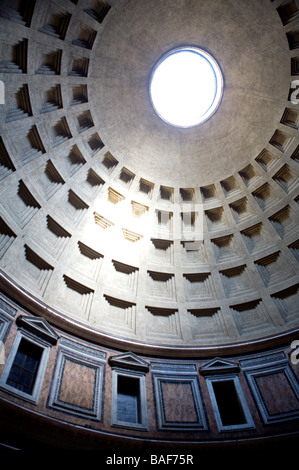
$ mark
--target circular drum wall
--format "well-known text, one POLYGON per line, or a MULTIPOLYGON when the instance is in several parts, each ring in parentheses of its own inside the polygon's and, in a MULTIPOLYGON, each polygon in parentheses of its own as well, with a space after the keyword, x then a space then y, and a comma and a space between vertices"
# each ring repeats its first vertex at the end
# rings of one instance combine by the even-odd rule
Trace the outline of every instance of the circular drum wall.
POLYGON ((294 92, 299 68, 298 45, 298 9, 281 6, 279 1, 214 0, 173 2, 169 0, 92 2, 88 0, 39 2, 2 2, 0 6, 0 78, 5 86, 5 104, 1 104, 0 175, 0 250, 3 288, 33 307, 51 322, 95 340, 120 344, 132 350, 147 344, 160 354, 172 347, 178 357, 182 351, 245 344, 278 336, 298 327, 298 214, 298 104, 294 92), (223 99, 217 111, 205 124, 189 129, 175 128, 162 121, 151 106, 148 87, 152 71, 159 59, 169 50, 186 45, 197 46, 209 52, 219 62, 224 78, 223 99))

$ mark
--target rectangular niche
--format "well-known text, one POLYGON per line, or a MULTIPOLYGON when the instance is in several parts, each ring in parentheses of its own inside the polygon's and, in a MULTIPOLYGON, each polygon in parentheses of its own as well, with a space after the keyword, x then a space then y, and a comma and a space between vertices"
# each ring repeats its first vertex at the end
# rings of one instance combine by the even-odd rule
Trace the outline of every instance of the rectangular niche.
POLYGON ((136 335, 136 304, 131 302, 116 298, 107 295, 103 295, 106 302, 104 310, 104 316, 101 322, 101 326, 110 331, 121 335, 123 334, 136 335))
POLYGON ((195 212, 182 212, 180 213, 181 221, 181 230, 183 233, 188 232, 194 232, 195 230, 197 215, 197 213, 195 212))
POLYGON ((44 97, 42 105, 40 109, 40 113, 45 113, 53 111, 59 109, 63 108, 62 97, 61 89, 61 85, 57 84, 49 89, 44 93, 44 97))
POLYGON ((157 417, 159 430, 180 431, 202 431, 207 429, 207 425, 197 376, 195 375, 171 374, 153 373, 153 378, 154 390, 157 407, 157 417))
POLYGON ((123 167, 119 175, 119 181, 124 185, 128 187, 130 187, 135 177, 135 174, 128 170, 127 168, 123 167))
POLYGON ((176 342, 182 342, 182 335, 178 311, 175 309, 164 308, 147 306, 146 309, 148 313, 147 318, 146 331, 146 335, 148 339, 159 341, 163 338, 163 341, 176 342))
POLYGON ((299 163, 299 145, 298 145, 292 154, 290 158, 296 162, 297 163, 299 163))
POLYGON ((298 262, 299 260, 299 240, 294 241, 296 242, 291 243, 288 247, 290 251, 298 262))
POLYGON ((147 406, 146 391, 146 383, 144 371, 134 370, 127 370, 121 367, 112 367, 112 394, 111 417, 111 422, 112 426, 128 429, 132 429, 144 431, 148 430, 147 406))
POLYGON ((54 267, 52 266, 42 258, 27 245, 24 246, 25 258, 25 262, 24 269, 26 273, 26 283, 29 282, 31 287, 34 286, 36 291, 43 295, 46 289, 54 269, 54 267))
POLYGON ((212 246, 214 251, 215 258, 217 263, 220 263, 228 261, 235 260, 239 258, 239 254, 233 234, 232 234, 221 237, 211 239, 212 246))
POLYGON ((34 12, 36 0, 19 0, 21 1, 13 2, 9 1, 6 5, 3 1, 0 11, 0 16, 9 20, 15 23, 20 24, 27 27, 30 27, 32 18, 34 12))
POLYGON ((140 241, 143 237, 144 236, 127 228, 123 227, 122 226, 122 231, 124 239, 129 242, 131 243, 135 243, 140 241))
POLYGON ((159 195, 159 199, 162 200, 166 201, 173 202, 174 189, 170 187, 162 186, 160 186, 159 195))
POLYGON ((67 203, 65 204, 67 208, 66 209, 68 218, 74 223, 77 224, 79 223, 84 214, 84 213, 89 207, 74 191, 70 190, 69 189, 67 203))
POLYGON ((86 77, 88 76, 89 62, 89 58, 85 57, 73 57, 71 63, 70 67, 69 76, 80 77, 86 77))
POLYGON ((277 11, 280 17, 283 24, 284 25, 286 25, 297 18, 298 18, 299 13, 299 9, 296 0, 290 0, 290 1, 282 3, 277 9, 277 11))
POLYGON ((94 295, 94 290, 87 286, 82 284, 66 275, 63 275, 63 280, 66 286, 65 295, 63 299, 67 307, 73 312, 79 316, 84 318, 88 320, 89 318, 94 295))
POLYGON ((180 188, 179 193, 180 191, 180 200, 182 203, 187 202, 191 202, 195 203, 195 192, 194 188, 180 188))
POLYGON ((269 183, 265 182, 267 183, 264 184, 253 192, 252 194, 255 200, 263 211, 266 211, 270 209, 277 204, 280 200, 279 196, 276 195, 274 190, 269 183))
POLYGON ((72 42, 72 44, 91 50, 93 46, 94 42, 96 38, 97 33, 98 32, 93 29, 86 26, 82 27, 81 28, 79 34, 72 42))
POLYGON ((298 231, 298 224, 296 220, 296 214, 292 207, 287 205, 279 211, 272 215, 269 219, 272 224, 281 238, 283 239, 289 236, 295 235, 298 231))
POLYGON ((287 164, 285 164, 273 177, 273 179, 287 194, 291 192, 297 188, 298 184, 298 177, 296 174, 295 170, 294 170, 287 164))
POLYGON ((294 138, 279 130, 276 130, 269 142, 269 143, 284 154, 293 139, 294 138))
POLYGON ((257 253, 273 245, 272 237, 270 235, 266 230, 262 222, 254 225, 242 231, 241 230, 241 234, 248 250, 250 254, 257 253))
POLYGON ((87 176, 85 182, 84 180, 84 185, 88 192, 93 196, 95 196, 98 191, 102 188, 105 183, 105 181, 91 168, 87 171, 87 176))
POLYGON ((293 373, 289 364, 283 364, 246 372, 248 382, 263 420, 265 424, 270 424, 288 421, 294 419, 298 419, 299 415, 299 388, 297 380, 293 373))
POLYGON ((283 259, 280 250, 254 262, 264 283, 267 287, 276 285, 282 282, 295 276, 295 273, 293 269, 287 261, 283 259))
POLYGON ((299 48, 299 31, 298 29, 296 30, 292 30, 286 33, 287 39, 288 39, 289 47, 292 50, 299 48))
POLYGON ((261 178, 261 177, 253 165, 249 164, 239 172, 239 174, 243 181, 246 186, 248 187, 255 183, 261 178))
POLYGON ((72 15, 66 11, 60 10, 61 11, 55 10, 57 11, 49 11, 47 20, 45 24, 38 30, 43 33, 51 36, 58 39, 64 40, 66 35, 70 20, 72 15))
POLYGON ((120 193, 112 188, 113 187, 109 187, 108 190, 107 197, 109 202, 110 202, 113 204, 117 204, 121 202, 125 199, 125 196, 120 193))
POLYGON ((217 424, 219 431, 235 431, 245 429, 253 429, 254 425, 247 402, 238 377, 236 374, 224 374, 224 377, 206 377, 207 384, 211 399, 217 424))
POLYGON ((130 243, 135 243, 140 241, 143 237, 143 235, 139 234, 138 233, 124 227, 123 226, 122 231, 124 239, 130 243))
POLYGON ((141 423, 140 412, 140 390, 139 379, 122 375, 118 375, 117 394, 117 421, 122 421, 122 422, 139 424, 141 423))
POLYGON ((207 210, 204 212, 206 217, 208 229, 211 232, 223 229, 223 228, 227 228, 228 224, 226 216, 224 210, 223 206, 207 210))
POLYGON ((71 91, 70 106, 81 104, 88 102, 88 96, 87 85, 83 84, 81 85, 73 86, 71 91))
POLYGON ((277 161, 277 157, 273 156, 268 150, 264 149, 263 150, 256 158, 255 161, 267 172, 269 172, 274 165, 275 165, 277 161))
POLYGON ((104 168, 106 172, 111 173, 116 166, 117 166, 118 162, 114 156, 109 152, 107 152, 104 156, 101 163, 104 168))
POLYGON ((9 248, 11 244, 12 244, 16 237, 16 235, 10 228, 2 218, 1 216, 0 219, 0 259, 1 259, 9 248))
POLYGON ((21 149, 20 151, 22 163, 25 165, 26 164, 34 159, 39 157, 46 152, 43 143, 36 125, 33 125, 22 139, 21 149))
POLYGON ((239 224, 255 216, 255 214, 251 206, 248 201, 247 197, 243 197, 243 198, 236 201, 230 204, 229 206, 231 210, 233 216, 236 223, 239 224))
POLYGON ((79 254, 78 263, 74 266, 79 272, 84 274, 85 276, 89 277, 94 280, 97 281, 101 267, 103 258, 103 255, 98 252, 80 241, 78 241, 78 247, 80 255, 79 254))
POLYGON ((98 421, 102 421, 102 409, 104 385, 105 353, 89 347, 84 344, 79 344, 61 337, 59 345, 51 392, 49 399, 49 407, 56 410, 69 413, 81 418, 93 419, 98 421))
POLYGON ((167 235, 171 235, 172 234, 173 226, 173 212, 164 211, 160 210, 156 210, 155 212, 156 218, 156 222, 155 226, 156 230, 159 233, 167 235))
POLYGON ((71 237, 71 234, 66 230, 55 220, 49 215, 47 215, 46 220, 47 230, 43 237, 43 241, 46 249, 51 253, 51 255, 58 259, 64 250, 68 241, 71 237))
POLYGON ((24 180, 19 180, 18 185, 17 194, 17 198, 14 199, 13 203, 8 203, 10 212, 10 214, 18 225, 23 229, 31 219, 38 211, 41 207, 28 188, 23 181, 24 180))
POLYGON ((299 118, 298 110, 290 108, 286 108, 284 112, 280 122, 283 124, 288 126, 296 130, 298 130, 299 118))
POLYGON ((160 297, 162 298, 176 300, 175 283, 174 274, 170 273, 164 273, 160 272, 148 271, 147 276, 148 280, 147 285, 147 291, 148 295, 156 297, 160 297))
POLYGON ((72 176, 86 163, 86 161, 83 155, 76 144, 71 149, 67 156, 65 160, 66 167, 69 175, 72 176))
POLYGON ((151 238, 150 255, 150 261, 159 264, 165 264, 172 265, 174 261, 174 248, 173 241, 169 240, 161 239, 157 239, 151 238))
POLYGON ((94 220, 96 224, 97 225, 103 229, 105 230, 115 225, 114 224, 114 223, 110 221, 103 216, 95 212, 94 213, 94 220))
POLYGON ((228 298, 232 297, 236 297, 245 295, 250 294, 256 291, 256 290, 252 283, 252 275, 248 271, 247 265, 241 265, 243 266, 238 266, 228 269, 220 271, 220 275, 223 285, 225 293, 228 298))
POLYGON ((27 66, 28 44, 28 39, 25 38, 15 43, 15 38, 14 36, 10 41, 10 37, 7 37, 7 40, 3 41, 2 46, 0 50, 1 55, 0 66, 0 73, 27 73, 27 66))
POLYGON ((296 322, 298 318, 298 313, 299 297, 298 293, 299 285, 297 284, 281 291, 277 292, 271 296, 277 307, 283 319, 287 323, 294 321, 296 322))
POLYGON ((13 164, 9 154, 7 150, 3 140, 1 136, 0 138, 0 181, 10 174, 16 170, 14 165, 13 164))
POLYGON ((62 51, 60 48, 55 51, 50 50, 46 51, 45 50, 45 46, 42 44, 38 45, 39 54, 41 55, 39 62, 39 65, 35 72, 36 74, 49 75, 60 75, 61 71, 62 51), (44 51, 46 52, 40 53, 40 51, 44 51))
POLYGON ((200 190, 202 197, 203 202, 206 203, 219 201, 219 197, 217 193, 216 188, 214 184, 211 185, 202 187, 200 187, 200 190))
POLYGON ((145 205, 135 201, 131 201, 131 208, 133 217, 134 217, 137 219, 142 220, 146 217, 148 213, 149 207, 145 205))
POLYGON ((77 115, 78 125, 78 132, 81 133, 89 129, 94 126, 94 124, 92 116, 90 111, 88 110, 83 112, 78 116, 77 115))
POLYGON ((191 300, 212 300, 216 298, 216 292, 212 277, 210 272, 203 273, 197 273, 183 274, 187 298, 191 300))
POLYGON ((200 342, 212 341, 217 340, 221 340, 229 337, 229 333, 222 313, 220 307, 213 307, 211 308, 206 308, 188 309, 188 315, 192 333, 192 337, 193 341, 200 342))
POLYGON ((72 135, 69 128, 67 121, 65 117, 63 117, 58 121, 56 122, 54 126, 50 129, 51 140, 52 142, 52 146, 55 147, 72 138, 72 135))
POLYGON ((231 311, 237 328, 240 335, 253 334, 256 330, 261 331, 266 330, 273 325, 272 321, 266 308, 262 300, 258 299, 252 301, 230 306, 231 311))
POLYGON ((152 196, 154 185, 154 183, 152 183, 146 180, 141 178, 139 182, 139 190, 141 193, 145 195, 149 198, 153 197, 152 196))
POLYGON ((295 76, 298 75, 299 75, 299 57, 297 56, 291 58, 291 75, 295 76))
POLYGON ((90 16, 100 23, 102 23, 103 22, 111 7, 108 2, 107 2, 100 0, 96 0, 92 2, 92 7, 84 9, 84 13, 85 12, 90 16))
POLYGON ((201 268, 208 267, 209 265, 206 252, 205 246, 203 241, 199 240, 193 241, 181 241, 180 246, 181 246, 181 250, 182 264, 185 266, 200 266, 201 268))
POLYGON ((32 111, 29 91, 28 84, 24 84, 23 86, 19 88, 17 92, 9 96, 9 103, 10 107, 7 112, 5 118, 5 122, 10 122, 32 116, 32 111))
POLYGON ((223 190, 225 197, 230 197, 240 192, 240 188, 238 186, 234 177, 232 176, 230 176, 230 177, 224 180, 220 181, 221 186, 223 190))
POLYGON ((139 269, 135 267, 119 262, 115 260, 111 260, 115 271, 115 278, 113 282, 117 288, 124 289, 136 294, 137 288, 138 277, 139 269))
POLYGON ((51 198, 65 183, 65 182, 55 167, 52 161, 48 160, 46 163, 44 172, 41 174, 40 183, 42 186, 44 191, 45 197, 47 200, 51 198))

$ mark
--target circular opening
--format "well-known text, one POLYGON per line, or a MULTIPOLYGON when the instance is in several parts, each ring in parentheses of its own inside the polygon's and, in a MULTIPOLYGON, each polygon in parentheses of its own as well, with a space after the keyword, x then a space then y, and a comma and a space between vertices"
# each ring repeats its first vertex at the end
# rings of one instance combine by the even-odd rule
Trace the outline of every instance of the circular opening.
POLYGON ((174 126, 187 128, 195 126, 204 122, 215 112, 219 105, 222 96, 223 84, 223 80, 221 71, 217 63, 213 57, 206 52, 198 48, 190 47, 183 47, 171 51, 161 58, 155 67, 150 82, 150 94, 153 106, 157 114, 165 121, 174 126))

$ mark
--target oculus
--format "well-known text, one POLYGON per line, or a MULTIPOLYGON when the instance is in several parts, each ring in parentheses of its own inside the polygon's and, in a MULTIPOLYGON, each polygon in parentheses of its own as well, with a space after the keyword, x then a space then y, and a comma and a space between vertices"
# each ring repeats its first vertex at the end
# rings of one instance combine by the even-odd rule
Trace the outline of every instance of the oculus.
POLYGON ((151 101, 154 109, 160 118, 169 124, 177 127, 186 128, 193 127, 203 123, 215 113, 221 101, 223 90, 223 78, 219 65, 211 55, 199 48, 193 47, 180 47, 170 51, 161 58, 155 66, 151 76, 149 89, 151 101))

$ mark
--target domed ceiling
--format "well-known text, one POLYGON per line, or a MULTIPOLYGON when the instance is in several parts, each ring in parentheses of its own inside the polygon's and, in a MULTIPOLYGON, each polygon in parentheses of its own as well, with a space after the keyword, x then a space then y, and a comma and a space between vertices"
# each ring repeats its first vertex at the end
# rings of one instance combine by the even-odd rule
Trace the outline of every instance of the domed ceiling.
POLYGON ((297 77, 299 69, 297 20, 299 11, 294 0, 282 5, 278 1, 242 0, 173 0, 45 1, 24 1, 0 3, 0 78, 5 86, 5 103, 1 105, 0 174, 0 230, 1 284, 13 286, 19 296, 33 302, 50 321, 102 341, 134 345, 150 345, 160 351, 166 348, 198 350, 221 345, 242 344, 282 334, 298 327, 298 128, 297 77), (150 78, 157 63, 170 50, 184 46, 199 47, 214 57, 221 69, 224 81, 222 101, 214 115, 201 125, 188 128, 173 127, 159 117, 152 106, 149 91, 150 78))

